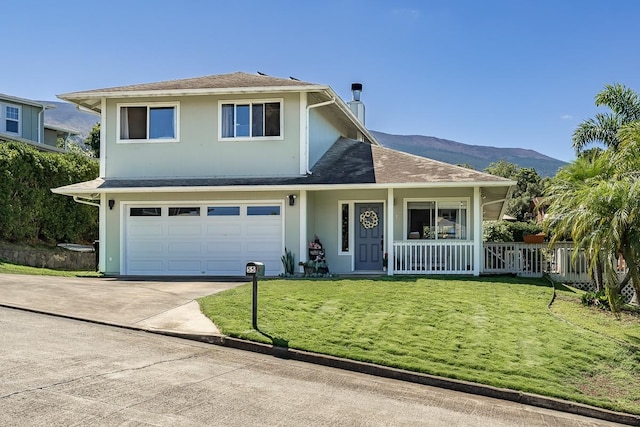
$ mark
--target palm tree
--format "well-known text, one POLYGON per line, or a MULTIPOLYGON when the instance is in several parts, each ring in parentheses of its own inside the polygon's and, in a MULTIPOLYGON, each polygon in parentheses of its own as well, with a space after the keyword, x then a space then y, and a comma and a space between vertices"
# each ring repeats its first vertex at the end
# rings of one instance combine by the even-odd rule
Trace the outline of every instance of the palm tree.
POLYGON ((627 124, 640 120, 640 95, 624 85, 618 84, 606 85, 604 90, 597 94, 595 98, 595 106, 607 106, 611 111, 610 113, 598 113, 595 117, 582 122, 574 132, 572 140, 576 154, 580 155, 587 145, 600 142, 608 148, 616 150, 620 142, 618 135, 620 128, 627 124))
POLYGON ((564 236, 571 236, 574 242, 574 256, 582 249, 589 255, 589 265, 591 271, 602 269, 605 287, 613 311, 619 310, 619 291, 622 285, 619 281, 615 267, 618 259, 621 255, 627 264, 636 295, 640 295, 640 275, 638 269, 640 265, 640 121, 621 126, 616 135, 618 142, 616 149, 608 149, 599 156, 584 156, 560 170, 547 189, 550 204, 546 226, 553 234, 552 242, 564 236))

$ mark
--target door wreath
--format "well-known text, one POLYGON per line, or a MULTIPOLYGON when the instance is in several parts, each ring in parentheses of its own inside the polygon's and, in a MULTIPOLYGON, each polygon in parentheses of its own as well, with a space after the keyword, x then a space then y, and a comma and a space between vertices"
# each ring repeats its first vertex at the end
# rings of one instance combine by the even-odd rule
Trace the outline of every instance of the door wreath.
POLYGON ((360 222, 364 229, 371 229, 377 227, 379 221, 378 216, 376 212, 372 210, 368 210, 361 213, 360 218, 360 222))

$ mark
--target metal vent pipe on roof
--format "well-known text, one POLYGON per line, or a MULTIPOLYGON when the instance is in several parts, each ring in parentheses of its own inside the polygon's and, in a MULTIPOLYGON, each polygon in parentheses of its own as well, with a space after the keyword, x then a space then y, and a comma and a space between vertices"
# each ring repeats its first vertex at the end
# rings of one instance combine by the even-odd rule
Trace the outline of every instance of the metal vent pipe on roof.
POLYGON ((360 98, 363 86, 361 83, 352 83, 351 88, 353 96, 353 100, 348 102, 349 108, 356 116, 363 125, 365 124, 365 108, 364 104, 360 100, 360 98))

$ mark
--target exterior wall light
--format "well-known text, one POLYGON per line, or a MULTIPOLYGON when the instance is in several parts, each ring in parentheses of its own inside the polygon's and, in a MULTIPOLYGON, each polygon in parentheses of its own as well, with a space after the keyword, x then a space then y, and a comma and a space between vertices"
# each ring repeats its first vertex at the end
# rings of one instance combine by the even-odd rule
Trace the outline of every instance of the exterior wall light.
POLYGON ((296 195, 292 194, 291 194, 287 196, 289 201, 289 206, 294 206, 295 204, 296 195))

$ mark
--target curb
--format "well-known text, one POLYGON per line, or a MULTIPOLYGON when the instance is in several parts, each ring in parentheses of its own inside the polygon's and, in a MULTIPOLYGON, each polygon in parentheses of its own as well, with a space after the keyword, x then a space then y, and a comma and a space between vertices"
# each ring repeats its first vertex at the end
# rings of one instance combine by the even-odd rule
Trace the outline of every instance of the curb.
POLYGON ((77 317, 65 314, 0 303, 0 307, 80 321, 101 325, 179 338, 268 355, 276 357, 309 363, 386 378, 457 391, 539 407, 627 425, 640 426, 640 416, 618 412, 554 398, 460 380, 446 378, 358 361, 333 356, 259 343, 221 335, 194 334, 164 330, 157 330, 77 317))

